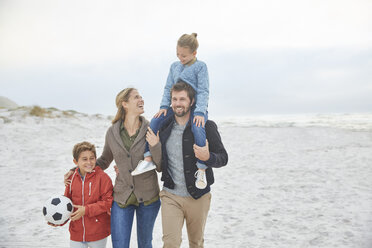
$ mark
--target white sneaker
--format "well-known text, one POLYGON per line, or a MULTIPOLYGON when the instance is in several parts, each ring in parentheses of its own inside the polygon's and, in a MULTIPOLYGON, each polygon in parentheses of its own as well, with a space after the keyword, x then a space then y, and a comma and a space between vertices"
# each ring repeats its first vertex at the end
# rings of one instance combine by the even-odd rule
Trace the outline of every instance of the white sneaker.
POLYGON ((205 189, 207 186, 207 182, 205 170, 200 170, 200 169, 196 171, 194 177, 195 175, 196 180, 195 185, 198 189, 205 189))
POLYGON ((132 171, 131 175, 134 176, 144 173, 151 170, 156 169, 156 166, 151 161, 149 162, 144 160, 140 160, 137 166, 134 171, 132 171))

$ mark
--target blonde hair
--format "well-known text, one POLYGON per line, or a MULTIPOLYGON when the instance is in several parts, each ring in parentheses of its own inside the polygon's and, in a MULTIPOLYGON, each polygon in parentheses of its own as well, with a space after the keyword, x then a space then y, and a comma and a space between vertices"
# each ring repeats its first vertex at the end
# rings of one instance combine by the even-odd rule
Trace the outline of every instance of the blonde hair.
POLYGON ((199 44, 198 43, 197 37, 197 33, 192 33, 191 35, 187 34, 183 34, 179 39, 177 43, 178 46, 181 47, 187 47, 189 48, 191 53, 195 52, 198 48, 199 44))
POLYGON ((123 102, 128 102, 130 95, 130 94, 133 90, 137 90, 134 88, 125 88, 125 89, 121 91, 117 94, 116 99, 117 112, 115 117, 112 121, 112 125, 113 124, 120 120, 120 119, 125 120, 125 110, 123 106, 122 105, 123 102))
POLYGON ((84 142, 79 143, 74 146, 73 151, 73 156, 76 161, 78 161, 80 154, 85 151, 91 151, 94 155, 96 159, 96 150, 94 145, 88 142, 84 141, 84 142))

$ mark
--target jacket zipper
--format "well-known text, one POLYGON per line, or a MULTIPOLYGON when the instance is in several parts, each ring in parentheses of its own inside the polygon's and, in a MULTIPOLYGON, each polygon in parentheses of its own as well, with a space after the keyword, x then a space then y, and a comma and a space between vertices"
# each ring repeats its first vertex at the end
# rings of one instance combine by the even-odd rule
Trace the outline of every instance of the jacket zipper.
MULTIPOLYGON (((84 176, 82 184, 82 206, 84 206, 84 186, 85 176, 84 176)), ((83 232, 83 242, 85 242, 85 229, 84 220, 84 216, 82 216, 83 232)))

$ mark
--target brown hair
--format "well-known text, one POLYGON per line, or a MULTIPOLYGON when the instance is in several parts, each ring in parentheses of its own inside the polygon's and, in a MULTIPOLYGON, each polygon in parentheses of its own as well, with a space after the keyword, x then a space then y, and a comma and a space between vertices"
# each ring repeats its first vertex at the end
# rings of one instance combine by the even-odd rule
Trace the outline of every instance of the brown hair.
POLYGON ((94 153, 95 159, 96 157, 96 150, 94 145, 88 142, 84 141, 84 142, 79 143, 74 146, 73 151, 73 156, 76 161, 78 161, 80 154, 85 151, 90 151, 94 153))
POLYGON ((186 91, 188 96, 190 100, 190 102, 192 102, 195 96, 195 91, 192 87, 192 86, 185 82, 181 80, 172 86, 171 91, 171 97, 174 90, 175 92, 186 91))
POLYGON ((179 39, 177 43, 178 46, 181 47, 187 47, 189 48, 191 53, 195 52, 198 48, 199 44, 198 43, 197 37, 197 33, 192 33, 191 35, 187 34, 183 34, 179 39))
POLYGON ((125 88, 117 94, 116 99, 117 112, 115 117, 112 121, 112 125, 113 124, 120 120, 120 119, 125 120, 125 110, 123 106, 122 105, 123 102, 128 102, 130 95, 130 94, 133 90, 137 90, 134 88, 125 88))

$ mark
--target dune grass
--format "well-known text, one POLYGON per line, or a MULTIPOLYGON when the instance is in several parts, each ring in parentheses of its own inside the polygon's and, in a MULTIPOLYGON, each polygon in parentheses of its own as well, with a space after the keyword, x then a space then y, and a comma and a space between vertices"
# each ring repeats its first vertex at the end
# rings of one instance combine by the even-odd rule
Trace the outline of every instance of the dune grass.
POLYGON ((51 115, 52 111, 50 110, 44 109, 46 108, 42 108, 39 106, 33 106, 29 113, 31 116, 44 117, 52 117, 51 115))

